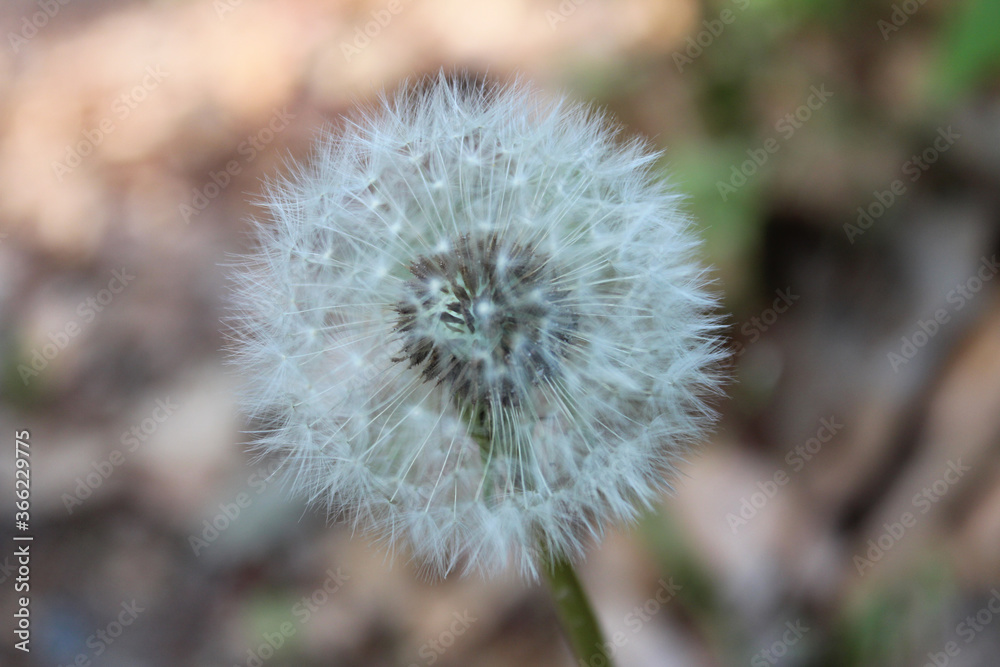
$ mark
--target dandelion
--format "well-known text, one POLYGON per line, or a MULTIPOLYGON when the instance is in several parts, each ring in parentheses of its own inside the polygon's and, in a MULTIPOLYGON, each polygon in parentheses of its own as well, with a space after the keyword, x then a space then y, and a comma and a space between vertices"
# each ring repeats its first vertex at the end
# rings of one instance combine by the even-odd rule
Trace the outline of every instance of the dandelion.
POLYGON ((432 573, 478 570, 489 574, 511 565, 531 578, 552 561, 575 558, 612 523, 631 519, 659 497, 675 472, 676 463, 712 420, 704 398, 718 387, 715 303, 695 255, 699 245, 676 194, 651 171, 659 155, 639 140, 623 141, 603 115, 561 100, 550 100, 526 86, 455 82, 442 75, 424 85, 405 89, 320 142, 311 161, 271 188, 266 199, 270 222, 258 224, 259 248, 239 264, 236 360, 252 376, 246 399, 248 412, 268 422, 257 443, 263 451, 282 455, 298 489, 393 547, 403 546, 432 573))

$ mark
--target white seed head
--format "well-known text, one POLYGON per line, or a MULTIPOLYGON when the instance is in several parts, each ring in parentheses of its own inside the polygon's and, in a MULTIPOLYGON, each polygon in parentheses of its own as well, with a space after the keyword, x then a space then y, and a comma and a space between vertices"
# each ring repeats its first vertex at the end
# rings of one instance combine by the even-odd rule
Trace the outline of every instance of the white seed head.
POLYGON ((545 98, 519 83, 493 86, 454 82, 442 75, 425 85, 407 89, 320 142, 311 162, 268 191, 270 222, 258 224, 259 248, 238 263, 235 360, 250 376, 245 400, 249 414, 268 421, 257 442, 263 451, 282 455, 298 489, 394 546, 405 544, 429 572, 496 571, 510 564, 532 577, 544 551, 576 558, 589 538, 599 536, 609 522, 632 519, 667 487, 675 462, 713 420, 703 398, 718 389, 715 303, 694 254, 698 246, 675 194, 649 171, 658 156, 640 141, 616 142, 617 129, 592 110, 545 98))

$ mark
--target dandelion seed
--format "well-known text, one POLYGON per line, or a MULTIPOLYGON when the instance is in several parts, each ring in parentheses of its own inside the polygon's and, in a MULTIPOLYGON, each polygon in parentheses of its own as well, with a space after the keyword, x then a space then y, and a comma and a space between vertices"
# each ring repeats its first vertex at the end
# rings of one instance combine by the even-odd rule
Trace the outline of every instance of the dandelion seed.
POLYGON ((715 304, 694 255, 698 246, 675 193, 650 171, 657 154, 640 141, 622 142, 601 115, 563 102, 550 102, 522 84, 490 86, 453 83, 443 75, 426 87, 405 90, 319 145, 311 162, 270 190, 266 203, 273 222, 258 224, 259 248, 238 267, 235 359, 251 376, 246 402, 251 415, 279 415, 258 446, 284 456, 298 488, 337 515, 346 515, 390 544, 406 546, 431 572, 497 570, 510 565, 533 577, 545 555, 572 558, 610 523, 630 519, 658 497, 674 472, 674 464, 712 420, 703 398, 718 388, 715 304))

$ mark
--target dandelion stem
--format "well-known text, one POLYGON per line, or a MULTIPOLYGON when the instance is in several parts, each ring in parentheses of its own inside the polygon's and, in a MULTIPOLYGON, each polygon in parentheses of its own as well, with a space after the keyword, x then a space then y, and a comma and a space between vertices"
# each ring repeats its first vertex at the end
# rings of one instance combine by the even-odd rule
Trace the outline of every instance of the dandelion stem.
MULTIPOLYGON (((598 621, 572 564, 564 557, 555 555, 541 542, 543 569, 564 630, 573 652, 579 660, 580 667, 614 667, 607 652, 598 621)), ((472 419, 470 433, 479 445, 484 465, 484 482, 489 480, 493 449, 497 444, 489 437, 483 412, 476 411, 477 417, 472 419)), ((492 498, 492 485, 486 484, 486 498, 492 498)))
POLYGON ((546 560, 545 575, 555 603, 564 630, 574 653, 582 666, 591 667, 603 666, 612 667, 613 664, 606 650, 600 627, 586 594, 571 563, 562 557, 552 557, 546 549, 546 560))

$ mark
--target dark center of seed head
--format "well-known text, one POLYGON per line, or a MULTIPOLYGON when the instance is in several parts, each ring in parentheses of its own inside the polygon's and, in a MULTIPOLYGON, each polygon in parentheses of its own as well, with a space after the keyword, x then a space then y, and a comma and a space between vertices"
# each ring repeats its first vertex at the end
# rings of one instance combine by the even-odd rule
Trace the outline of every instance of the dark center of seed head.
POLYGON ((556 274, 548 257, 524 245, 504 241, 495 234, 484 238, 460 237, 445 251, 419 257, 409 266, 412 278, 406 282, 404 297, 396 305, 397 320, 396 331, 402 341, 402 354, 395 360, 420 369, 423 379, 447 385, 459 405, 516 405, 527 399, 532 388, 558 375, 560 364, 564 361, 576 324, 564 290, 556 284, 556 274))

